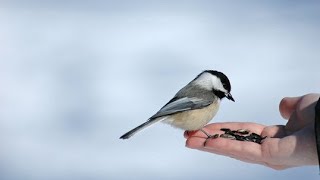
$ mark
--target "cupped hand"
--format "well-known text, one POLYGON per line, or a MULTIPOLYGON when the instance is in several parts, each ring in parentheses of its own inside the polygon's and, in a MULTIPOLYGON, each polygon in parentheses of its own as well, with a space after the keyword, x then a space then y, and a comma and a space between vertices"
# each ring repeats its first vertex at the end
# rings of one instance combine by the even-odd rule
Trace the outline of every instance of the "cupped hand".
POLYGON ((213 123, 208 125, 203 128, 206 132, 212 135, 217 134, 221 134, 225 133, 219 129, 224 128, 228 128, 232 130, 243 129, 248 129, 255 133, 267 138, 262 141, 262 144, 252 143, 254 142, 239 141, 222 138, 211 138, 207 139, 207 136, 200 131, 192 132, 185 132, 185 136, 187 139, 186 146, 190 148, 231 157, 245 162, 252 163, 261 164, 274 169, 284 169, 292 167, 308 165, 314 165, 318 164, 315 141, 314 130, 314 108, 316 103, 319 98, 319 94, 309 94, 299 97, 285 98, 281 101, 279 107, 282 117, 288 120, 286 125, 280 125, 266 126, 259 124, 247 122, 239 122, 213 123))

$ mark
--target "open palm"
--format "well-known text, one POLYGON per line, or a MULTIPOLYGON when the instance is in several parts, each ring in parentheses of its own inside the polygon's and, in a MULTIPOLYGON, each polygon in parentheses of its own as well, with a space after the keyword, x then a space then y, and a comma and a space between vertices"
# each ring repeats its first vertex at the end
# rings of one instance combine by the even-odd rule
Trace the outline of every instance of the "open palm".
POLYGON ((212 123, 204 127, 204 130, 210 134, 222 134, 221 128, 228 128, 233 130, 242 129, 248 129, 255 133, 267 138, 263 140, 262 144, 252 143, 254 142, 239 141, 222 138, 212 139, 207 139, 206 135, 199 131, 193 133, 189 132, 185 132, 185 137, 187 138, 186 145, 187 147, 213 153, 231 157, 246 162, 260 164, 276 169, 284 169, 297 166, 308 165, 314 165, 318 164, 315 141, 314 130, 314 108, 316 103, 319 98, 319 94, 309 94, 301 97, 289 98, 283 99, 280 104, 280 112, 283 118, 288 119, 286 126, 282 125, 266 126, 259 124, 247 122, 212 123))

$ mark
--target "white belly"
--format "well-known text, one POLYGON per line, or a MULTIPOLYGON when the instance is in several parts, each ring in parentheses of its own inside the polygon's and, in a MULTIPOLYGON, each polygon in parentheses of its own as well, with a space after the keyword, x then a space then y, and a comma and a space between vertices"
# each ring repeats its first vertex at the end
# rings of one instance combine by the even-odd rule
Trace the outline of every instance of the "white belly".
POLYGON ((219 100, 214 102, 210 105, 204 108, 194 110, 186 111, 179 113, 173 115, 165 120, 164 121, 164 122, 172 125, 172 126, 186 130, 198 130, 200 129, 208 123, 216 114, 219 108, 220 101, 219 100))

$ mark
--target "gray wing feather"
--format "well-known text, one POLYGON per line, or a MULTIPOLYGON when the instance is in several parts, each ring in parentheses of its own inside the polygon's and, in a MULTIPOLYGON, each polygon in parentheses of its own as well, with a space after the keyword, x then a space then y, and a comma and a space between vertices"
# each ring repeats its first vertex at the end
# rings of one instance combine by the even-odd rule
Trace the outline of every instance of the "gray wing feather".
POLYGON ((154 115, 149 119, 154 119, 160 117, 173 114, 180 112, 182 112, 188 110, 199 109, 205 107, 209 105, 214 101, 210 100, 206 100, 198 98, 192 97, 193 98, 187 97, 183 97, 185 98, 181 98, 169 103, 162 108, 154 115))

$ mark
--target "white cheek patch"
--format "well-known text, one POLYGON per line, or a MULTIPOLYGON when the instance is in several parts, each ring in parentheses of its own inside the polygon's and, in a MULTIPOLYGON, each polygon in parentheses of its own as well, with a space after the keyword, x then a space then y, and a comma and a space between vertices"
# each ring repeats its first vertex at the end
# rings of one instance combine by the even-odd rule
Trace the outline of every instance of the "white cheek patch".
POLYGON ((227 91, 223 86, 221 81, 220 78, 217 77, 209 73, 204 73, 194 81, 194 84, 211 91, 213 89, 219 90, 223 92, 227 93, 227 91))
POLYGON ((212 83, 214 84, 214 89, 219 90, 225 93, 227 93, 227 90, 224 88, 222 83, 220 79, 216 77, 216 82, 212 83))
POLYGON ((211 91, 213 87, 213 78, 216 78, 217 80, 217 77, 210 75, 212 74, 206 73, 204 73, 200 75, 194 82, 194 84, 206 89, 211 91))

